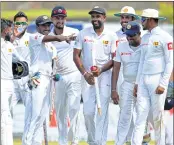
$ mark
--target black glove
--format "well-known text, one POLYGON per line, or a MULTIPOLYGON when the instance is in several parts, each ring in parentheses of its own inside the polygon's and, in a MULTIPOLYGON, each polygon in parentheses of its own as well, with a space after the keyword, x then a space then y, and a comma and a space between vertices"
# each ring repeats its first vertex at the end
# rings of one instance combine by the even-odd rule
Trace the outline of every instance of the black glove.
POLYGON ((169 110, 173 108, 174 106, 174 100, 173 96, 169 97, 166 97, 165 103, 164 110, 169 110))

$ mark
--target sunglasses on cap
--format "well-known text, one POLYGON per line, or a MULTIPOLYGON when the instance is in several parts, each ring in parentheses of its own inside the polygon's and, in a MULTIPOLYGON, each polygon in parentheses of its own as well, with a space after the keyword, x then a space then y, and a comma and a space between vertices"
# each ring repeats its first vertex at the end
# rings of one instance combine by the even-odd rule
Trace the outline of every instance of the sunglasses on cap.
POLYGON ((27 25, 29 23, 25 22, 14 22, 15 25, 27 25))
POLYGON ((141 23, 143 23, 149 18, 144 17, 141 18, 141 23))

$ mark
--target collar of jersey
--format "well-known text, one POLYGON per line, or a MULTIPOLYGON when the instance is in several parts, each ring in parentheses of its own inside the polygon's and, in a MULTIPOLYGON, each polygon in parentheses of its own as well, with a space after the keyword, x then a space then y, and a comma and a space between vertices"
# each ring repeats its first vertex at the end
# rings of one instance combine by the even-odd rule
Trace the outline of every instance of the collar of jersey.
POLYGON ((156 27, 151 30, 151 33, 149 30, 148 32, 152 34, 160 34, 160 30, 161 31, 159 26, 156 27))
MULTIPOLYGON (((94 30, 92 26, 91 28, 91 33, 95 34, 96 32, 94 30)), ((106 34, 107 32, 105 27, 102 33, 102 34, 106 34)))
MULTIPOLYGON (((54 33, 52 34, 56 35, 54 29, 54 27, 53 27, 48 35, 54 33)), ((67 30, 67 27, 64 25, 63 33, 62 34, 67 30)))

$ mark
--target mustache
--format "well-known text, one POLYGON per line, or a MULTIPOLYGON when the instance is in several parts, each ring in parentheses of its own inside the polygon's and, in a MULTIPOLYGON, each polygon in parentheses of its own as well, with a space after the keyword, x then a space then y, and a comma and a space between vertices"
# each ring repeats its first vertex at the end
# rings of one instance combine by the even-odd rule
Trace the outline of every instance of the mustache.
POLYGON ((45 30, 42 32, 50 32, 50 28, 49 30, 45 30))

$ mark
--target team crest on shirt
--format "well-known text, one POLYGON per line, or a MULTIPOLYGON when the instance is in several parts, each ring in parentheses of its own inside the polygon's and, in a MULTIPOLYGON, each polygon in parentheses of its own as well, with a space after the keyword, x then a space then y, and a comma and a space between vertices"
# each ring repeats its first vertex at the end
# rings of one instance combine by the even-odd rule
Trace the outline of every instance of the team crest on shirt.
POLYGON ((155 41, 154 43, 153 41, 153 44, 156 48, 159 44, 159 42, 155 41))
POLYGON ((29 42, 27 41, 25 41, 25 45, 28 47, 29 42))
POLYGON ((10 48, 8 48, 8 52, 10 52, 11 54, 12 50, 11 48, 10 48))
POLYGON ((173 44, 174 43, 170 42, 166 45, 168 46, 168 50, 173 50, 173 44))
POLYGON ((109 41, 107 41, 103 40, 103 44, 106 45, 108 45, 109 41))

